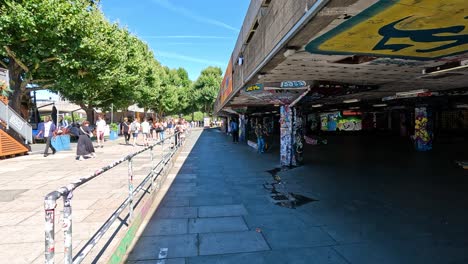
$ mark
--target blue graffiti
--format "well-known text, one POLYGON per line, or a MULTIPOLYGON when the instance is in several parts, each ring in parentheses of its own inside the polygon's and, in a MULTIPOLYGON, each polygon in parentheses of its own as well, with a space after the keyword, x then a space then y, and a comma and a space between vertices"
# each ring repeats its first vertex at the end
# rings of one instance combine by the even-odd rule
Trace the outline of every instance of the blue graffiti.
POLYGON ((443 42, 452 41, 450 43, 427 49, 417 49, 416 52, 424 53, 438 51, 454 47, 463 45, 468 43, 468 35, 455 35, 447 36, 438 34, 454 33, 453 34, 459 33, 465 29, 465 25, 459 25, 450 27, 429 29, 409 30, 400 30, 394 27, 399 23, 413 16, 409 16, 388 24, 380 28, 378 32, 383 38, 372 50, 392 50, 392 52, 398 51, 415 45, 409 44, 387 44, 388 41, 393 38, 409 38, 415 42, 431 43, 434 42, 443 42))

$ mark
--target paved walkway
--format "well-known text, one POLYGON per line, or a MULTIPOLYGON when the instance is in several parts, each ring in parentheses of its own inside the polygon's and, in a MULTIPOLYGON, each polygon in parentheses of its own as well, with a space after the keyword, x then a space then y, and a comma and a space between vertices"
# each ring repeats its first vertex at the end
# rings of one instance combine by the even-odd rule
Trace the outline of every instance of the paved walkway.
POLYGON ((270 171, 278 165, 278 153, 256 154, 252 148, 242 144, 233 144, 227 136, 215 130, 205 130, 197 142, 187 142, 194 145, 190 152, 185 152, 187 156, 163 202, 151 219, 128 257, 127 263, 143 264, 156 263, 176 264, 189 263, 255 263, 380 264, 427 264, 468 263, 467 213, 460 211, 466 207, 468 182, 462 178, 466 172, 454 168, 447 170, 443 167, 428 173, 427 169, 418 172, 422 166, 432 166, 426 162, 424 154, 416 155, 416 160, 405 160, 400 153, 398 165, 387 156, 379 159, 373 151, 372 164, 366 163, 362 153, 350 151, 336 155, 344 145, 321 146, 307 154, 315 163, 286 171, 270 171), (287 197, 272 193, 263 186, 265 182, 272 183, 274 175, 279 176, 287 184, 276 186, 280 193, 294 193, 299 205, 294 209, 288 207, 287 197), (315 199, 302 204, 304 197, 315 199), (349 161, 341 162, 334 157, 342 159, 348 157, 349 161), (438 177, 439 188, 432 180, 438 177), (273 203, 281 200, 283 207, 273 203), (449 175, 440 175, 444 169, 449 175))
MULTIPOLYGON (((89 176, 96 170, 126 155, 143 148, 142 146, 133 147, 123 144, 123 137, 115 141, 108 141, 104 143, 104 148, 96 148, 97 158, 80 161, 75 160, 76 143, 72 143, 72 151, 61 151, 43 158, 42 152, 45 145, 32 145, 32 153, 41 153, 13 158, 0 161, 0 206, 2 210, 0 214, 0 241, 0 263, 44 263, 44 198, 46 194, 80 178, 89 176)), ((75 255, 114 211, 128 197, 128 182, 127 161, 82 186, 73 193, 72 207, 73 227, 73 254, 75 255)), ((134 186, 137 186, 148 173, 151 165, 149 152, 145 152, 134 158, 134 186)), ((60 222, 63 203, 60 198, 56 211, 56 263, 61 263, 63 259, 63 233, 60 222)), ((116 221, 97 247, 102 247, 115 230, 121 230, 126 228, 124 221, 116 221)), ((92 252, 91 256, 101 255, 105 257, 113 247, 117 239, 113 239, 111 244, 107 245, 107 251, 102 252, 98 251, 92 252)), ((156 159, 161 155, 161 149, 159 145, 155 149, 156 159)))
MULTIPOLYGON (((177 158, 173 169, 167 178, 172 185, 162 203, 148 223, 132 252, 128 256, 128 263, 148 264, 153 263, 191 263, 268 263, 387 264, 468 264, 468 213, 464 209, 468 201, 468 173, 447 161, 448 152, 416 153, 399 149, 392 142, 369 148, 343 138, 330 140, 328 145, 306 149, 307 165, 286 171, 274 171, 278 164, 278 153, 258 154, 245 144, 233 144, 227 136, 214 129, 193 131, 177 158), (287 184, 276 185, 277 194, 269 189, 275 177, 287 184), (298 202, 296 209, 288 208, 291 198, 296 198, 298 202)), ((41 155, 31 155, 0 161, 0 237, 0 263, 44 263, 44 223, 43 200, 45 194, 78 178, 89 175, 95 170, 133 151, 132 147, 121 145, 121 140, 106 142, 105 148, 97 149, 98 158, 80 162, 74 159, 74 151, 63 151, 45 158, 41 155)), ((127 196, 127 165, 123 164, 74 191, 73 206, 74 254, 78 251, 127 196)), ((149 166, 149 153, 135 159, 135 186, 147 174, 149 166)), ((63 258, 62 229, 56 228, 57 264, 63 258)), ((125 228, 125 223, 118 220, 112 229, 125 228)), ((105 258, 108 251, 91 253, 103 256, 97 263, 105 258)), ((60 219, 61 203, 58 204, 56 219, 60 219)), ((453 153, 458 157, 467 152, 453 153)), ((111 231, 104 240, 112 236, 111 231)))

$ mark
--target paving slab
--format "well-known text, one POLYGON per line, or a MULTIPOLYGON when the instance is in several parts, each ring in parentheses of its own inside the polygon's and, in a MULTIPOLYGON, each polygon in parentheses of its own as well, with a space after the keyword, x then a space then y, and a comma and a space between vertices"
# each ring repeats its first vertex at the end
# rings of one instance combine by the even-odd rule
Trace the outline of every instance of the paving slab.
POLYGON ((125 263, 130 264, 186 264, 185 258, 169 258, 171 259, 157 260, 149 260, 137 261, 139 260, 133 261, 128 261, 125 263))
POLYGON ((162 248, 167 248, 167 258, 178 258, 189 257, 198 255, 198 234, 186 234, 184 235, 160 236, 150 236, 140 237, 138 241, 138 246, 129 254, 128 259, 129 261, 136 260, 153 260, 158 259, 160 250, 162 248))
POLYGON ((300 228, 296 228, 286 225, 281 229, 262 229, 262 232, 272 249, 302 248, 303 247, 330 246, 338 244, 328 234, 318 227, 300 228))
POLYGON ((208 255, 225 254, 232 253, 251 252, 268 250, 270 249, 268 245, 263 237, 260 233, 253 231, 246 231, 242 232, 236 232, 214 233, 199 234, 199 255, 208 255))
POLYGON ((200 256, 188 258, 188 264, 217 264, 221 263, 226 264, 251 263, 260 264, 282 264, 286 263, 291 264, 349 264, 346 260, 339 255, 332 247, 315 247, 313 248, 306 248, 296 249, 264 251, 252 253, 245 253, 229 254, 209 256, 200 256))
POLYGON ((155 218, 196 218, 198 215, 198 208, 196 207, 165 207, 158 209, 155 215, 155 218))
POLYGON ((245 215, 247 214, 247 210, 245 208, 243 204, 235 204, 231 205, 227 204, 228 205, 221 205, 215 206, 217 205, 209 206, 200 206, 198 210, 198 213, 199 217, 213 217, 234 216, 240 216, 245 215))
POLYGON ((149 222, 141 236, 152 236, 169 235, 188 234, 188 219, 182 219, 156 219, 149 222))
POLYGON ((244 231, 249 230, 242 217, 215 217, 211 218, 197 218, 189 220, 189 233, 210 233, 221 232, 240 231, 244 231))

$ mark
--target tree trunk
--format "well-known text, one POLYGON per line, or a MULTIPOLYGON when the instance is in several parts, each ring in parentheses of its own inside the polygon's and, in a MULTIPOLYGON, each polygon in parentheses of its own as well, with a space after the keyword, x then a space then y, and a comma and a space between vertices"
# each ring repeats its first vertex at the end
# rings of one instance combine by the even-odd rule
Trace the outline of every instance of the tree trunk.
POLYGON ((195 112, 192 112, 192 121, 194 121, 194 116, 195 112))
POLYGON ((86 115, 86 120, 90 122, 90 124, 94 124, 95 123, 94 116, 94 108, 90 105, 86 106, 85 104, 80 104, 80 106, 84 111, 85 109, 86 115))
POLYGON ((10 107, 18 113, 20 113, 21 109, 21 99, 24 91, 23 90, 22 82, 21 77, 23 71, 20 67, 15 61, 14 59, 10 58, 9 57, 9 62, 8 66, 10 82, 10 87, 13 92, 8 96, 9 102, 10 107))

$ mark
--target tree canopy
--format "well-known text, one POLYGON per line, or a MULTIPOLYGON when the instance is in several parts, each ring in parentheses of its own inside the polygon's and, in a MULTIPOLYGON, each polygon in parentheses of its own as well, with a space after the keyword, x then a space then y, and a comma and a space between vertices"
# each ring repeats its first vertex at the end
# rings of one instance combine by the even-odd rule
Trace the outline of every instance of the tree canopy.
POLYGON ((125 109, 135 103, 147 110, 152 110, 161 115, 192 113, 199 110, 211 113, 222 78, 222 69, 215 67, 207 67, 193 84, 184 68, 171 69, 159 63, 148 45, 124 28, 107 20, 99 7, 99 1, 79 0, 3 0, 4 4, 0 8, 0 66, 9 70, 12 93, 9 97, 12 108, 19 111, 21 107, 21 100, 29 94, 28 85, 57 92, 70 101, 79 105, 88 113, 88 120, 92 121, 94 108, 108 109, 111 104, 118 109, 125 109))

